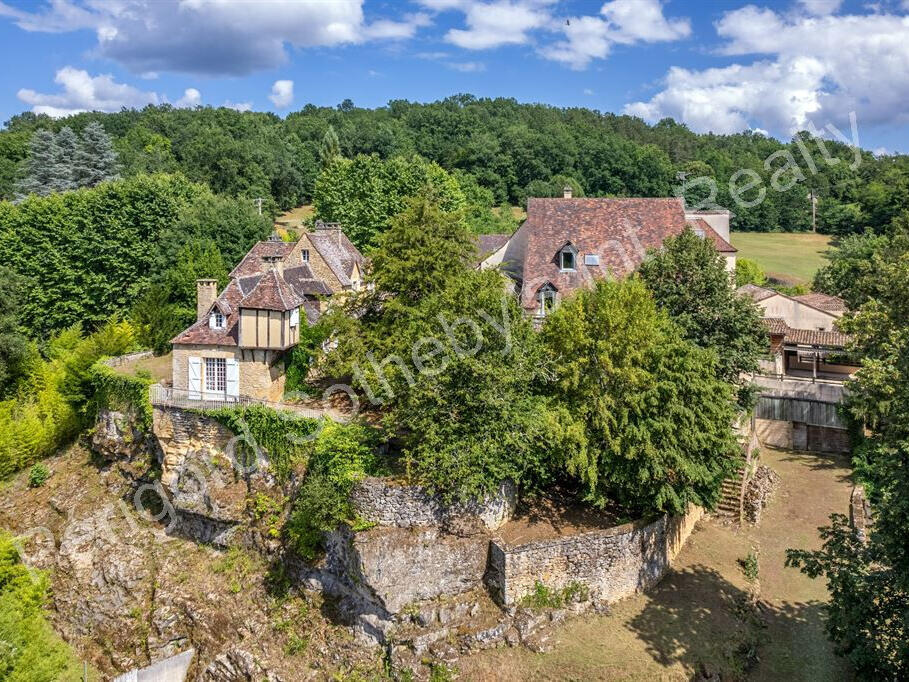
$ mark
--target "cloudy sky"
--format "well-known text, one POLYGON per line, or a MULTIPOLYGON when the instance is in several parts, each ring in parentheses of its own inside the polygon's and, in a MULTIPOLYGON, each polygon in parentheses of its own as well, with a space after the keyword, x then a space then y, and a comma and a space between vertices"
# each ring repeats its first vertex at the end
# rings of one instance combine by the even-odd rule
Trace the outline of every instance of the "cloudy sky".
POLYGON ((611 0, 606 3, 545 0, 0 0, 0 121, 24 109, 58 116, 86 109, 112 110, 168 101, 176 106, 221 105, 286 113, 309 103, 332 106, 349 97, 359 106, 380 106, 392 99, 431 100, 461 92, 634 114, 652 122, 669 115, 700 132, 728 133, 753 128, 784 138, 796 129, 834 125, 849 134, 849 112, 855 112, 863 148, 909 153, 909 0, 862 2, 834 0, 793 0, 786 2, 611 0))

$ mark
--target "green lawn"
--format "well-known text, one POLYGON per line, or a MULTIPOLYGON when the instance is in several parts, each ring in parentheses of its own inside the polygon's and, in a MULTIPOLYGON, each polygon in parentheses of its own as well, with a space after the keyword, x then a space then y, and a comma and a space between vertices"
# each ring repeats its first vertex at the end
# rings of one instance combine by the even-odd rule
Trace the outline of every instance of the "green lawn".
POLYGON ((737 256, 755 260, 761 265, 769 276, 796 283, 810 283, 815 272, 828 261, 821 255, 829 248, 830 237, 826 235, 807 233, 776 233, 732 232, 731 243, 739 250, 737 256))

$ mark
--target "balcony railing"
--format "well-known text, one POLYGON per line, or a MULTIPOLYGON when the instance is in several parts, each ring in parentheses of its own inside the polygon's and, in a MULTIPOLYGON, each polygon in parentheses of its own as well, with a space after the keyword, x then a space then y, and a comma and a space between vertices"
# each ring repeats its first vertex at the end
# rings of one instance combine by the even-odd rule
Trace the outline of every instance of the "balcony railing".
POLYGON ((250 405, 261 405, 274 409, 292 412, 302 417, 317 418, 327 416, 337 421, 345 421, 349 416, 335 409, 329 408, 315 408, 289 403, 268 401, 248 396, 231 396, 184 390, 164 386, 160 384, 152 384, 149 388, 149 395, 150 401, 153 406, 187 409, 214 409, 250 405))

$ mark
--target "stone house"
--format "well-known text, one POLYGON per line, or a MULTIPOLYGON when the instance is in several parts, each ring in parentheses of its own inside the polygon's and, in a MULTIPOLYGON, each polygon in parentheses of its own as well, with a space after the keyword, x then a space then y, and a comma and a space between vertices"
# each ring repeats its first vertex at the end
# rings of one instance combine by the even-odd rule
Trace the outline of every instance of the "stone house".
POLYGON ((478 247, 482 257, 479 268, 500 267, 513 282, 522 307, 529 315, 542 318, 558 304, 559 300, 596 279, 607 276, 620 277, 628 275, 640 265, 648 249, 659 248, 667 237, 680 234, 688 227, 701 237, 710 240, 725 258, 727 270, 734 274, 736 249, 729 243, 729 211, 687 211, 682 198, 572 198, 570 188, 566 188, 563 198, 529 198, 527 205, 527 219, 512 235, 485 235, 478 240, 478 247))
POLYGON ((284 391, 284 357, 299 342, 301 325, 314 323, 325 309, 330 299, 363 286, 363 257, 337 224, 317 223, 314 230, 303 234, 297 242, 283 242, 276 235, 253 246, 229 276, 229 282, 219 296, 215 280, 197 280, 197 321, 172 340, 172 384, 177 394, 192 400, 230 400, 243 396, 261 400, 280 401, 284 391))
POLYGON ((859 368, 844 356, 849 337, 836 329, 836 322, 846 311, 845 302, 840 298, 820 293, 812 293, 796 296, 788 296, 779 292, 752 284, 746 284, 736 290, 742 295, 750 296, 763 311, 770 342, 770 358, 762 363, 763 373, 779 377, 822 379, 834 381, 845 381, 859 368))

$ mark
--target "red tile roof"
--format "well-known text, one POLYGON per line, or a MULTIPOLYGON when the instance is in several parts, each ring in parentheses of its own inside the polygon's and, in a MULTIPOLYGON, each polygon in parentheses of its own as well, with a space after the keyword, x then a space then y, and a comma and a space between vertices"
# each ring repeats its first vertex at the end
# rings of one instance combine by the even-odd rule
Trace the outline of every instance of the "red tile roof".
POLYGON ((784 335, 783 342, 788 344, 837 348, 845 348, 850 340, 848 335, 835 330, 820 330, 798 329, 789 327, 783 319, 777 318, 764 318, 763 323, 771 335, 784 335))
POLYGON ((203 319, 194 323, 170 341, 175 344, 192 344, 236 346, 238 342, 239 302, 243 297, 243 293, 237 280, 232 280, 227 286, 215 303, 223 313, 226 309, 220 304, 225 304, 230 308, 230 312, 225 316, 225 325, 223 329, 212 329, 209 324, 209 318, 207 313, 203 319))
POLYGON ((688 220, 688 223, 696 233, 700 232, 704 237, 710 239, 713 243, 717 251, 721 253, 736 253, 737 249, 734 247, 710 226, 706 221, 701 218, 697 218, 692 220, 688 220))
POLYGON ((635 270, 646 254, 647 249, 659 247, 667 237, 680 234, 686 225, 683 201, 679 198, 529 198, 527 209, 527 219, 508 242, 504 256, 505 270, 522 283, 521 305, 526 309, 536 309, 538 289, 548 282, 564 294, 586 285, 594 278, 608 275, 623 276, 635 270), (569 240, 578 252, 575 271, 561 272, 558 261, 558 253, 569 240), (585 255, 599 255, 599 265, 585 265, 585 255))
POLYGON ((231 272, 229 276, 233 278, 245 277, 262 273, 268 270, 271 265, 264 259, 269 258, 285 258, 294 247, 294 243, 271 241, 260 241, 252 247, 237 266, 231 272))
POLYGON ((792 297, 796 300, 821 310, 835 312, 845 312, 847 308, 844 300, 838 297, 818 292, 814 292, 806 294, 792 297))
POLYGON ((239 304, 239 308, 285 311, 291 310, 302 305, 304 301, 303 297, 297 294, 276 270, 270 270, 262 275, 251 291, 243 297, 239 304))

